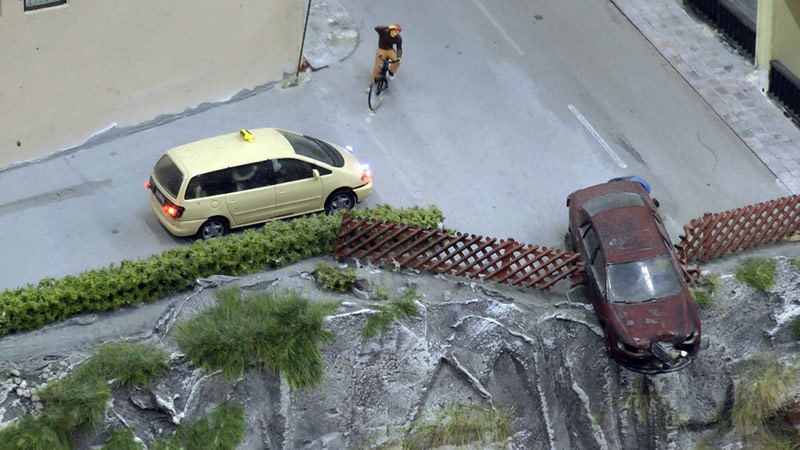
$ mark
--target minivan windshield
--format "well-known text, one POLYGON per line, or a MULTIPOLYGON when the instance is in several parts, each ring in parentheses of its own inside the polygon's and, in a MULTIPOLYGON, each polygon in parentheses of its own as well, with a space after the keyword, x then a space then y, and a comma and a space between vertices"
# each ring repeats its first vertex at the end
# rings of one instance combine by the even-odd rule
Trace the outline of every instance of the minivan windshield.
POLYGON ((168 155, 164 154, 158 161, 154 167, 153 172, 154 179, 159 183, 164 190, 174 198, 176 198, 180 189, 183 179, 183 174, 168 155))
POLYGON ((607 267, 608 300, 615 303, 638 303, 674 295, 680 292, 682 287, 675 270, 668 256, 664 254, 647 260, 616 264, 612 264, 607 267))
POLYGON ((342 167, 344 164, 344 159, 340 153, 324 141, 306 136, 299 135, 289 132, 278 130, 290 143, 296 154, 316 160, 335 167, 342 167))

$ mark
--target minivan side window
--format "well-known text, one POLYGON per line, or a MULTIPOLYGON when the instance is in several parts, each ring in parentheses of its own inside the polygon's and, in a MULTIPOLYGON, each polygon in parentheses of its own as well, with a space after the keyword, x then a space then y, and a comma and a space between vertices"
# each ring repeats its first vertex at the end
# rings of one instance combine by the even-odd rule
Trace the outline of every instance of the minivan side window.
POLYGON ((245 164, 196 176, 189 181, 185 196, 187 200, 225 194, 259 188, 275 184, 275 177, 272 166, 273 161, 268 160, 262 162, 245 164))
POLYGON ((186 192, 184 197, 188 200, 198 198, 226 194, 235 191, 236 188, 233 177, 233 172, 231 168, 228 168, 195 176, 188 183, 186 192))
POLYGON ((276 179, 277 184, 311 178, 313 177, 313 170, 315 166, 304 161, 288 158, 284 158, 282 159, 272 160, 272 164, 276 179))
POLYGON ((275 178, 272 167, 272 161, 267 161, 243 165, 232 168, 232 174, 235 191, 242 191, 259 188, 275 184, 275 178))

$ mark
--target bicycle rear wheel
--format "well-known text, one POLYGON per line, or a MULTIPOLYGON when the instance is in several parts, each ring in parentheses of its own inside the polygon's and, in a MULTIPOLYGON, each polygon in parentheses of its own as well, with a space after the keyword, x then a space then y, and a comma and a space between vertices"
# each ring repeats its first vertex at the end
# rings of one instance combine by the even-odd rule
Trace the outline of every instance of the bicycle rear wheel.
POLYGON ((386 80, 380 78, 370 85, 368 97, 368 105, 371 110, 375 111, 379 106, 383 97, 383 93, 388 86, 386 80))

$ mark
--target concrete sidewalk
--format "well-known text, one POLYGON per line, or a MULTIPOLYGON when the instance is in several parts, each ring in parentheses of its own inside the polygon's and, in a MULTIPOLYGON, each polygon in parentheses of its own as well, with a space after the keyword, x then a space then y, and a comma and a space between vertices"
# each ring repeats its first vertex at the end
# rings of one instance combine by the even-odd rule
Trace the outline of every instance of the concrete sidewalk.
POLYGON ((612 0, 616 5, 675 69, 793 194, 800 194, 800 130, 783 113, 751 80, 758 76, 753 65, 724 43, 711 28, 691 16, 677 0, 612 0))

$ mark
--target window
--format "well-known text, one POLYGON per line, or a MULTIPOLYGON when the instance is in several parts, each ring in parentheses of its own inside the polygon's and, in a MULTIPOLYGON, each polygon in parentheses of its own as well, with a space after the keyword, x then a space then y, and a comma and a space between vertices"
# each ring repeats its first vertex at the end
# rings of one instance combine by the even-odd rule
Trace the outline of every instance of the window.
POLYGON ((154 168, 153 174, 155 178, 167 192, 173 197, 177 197, 181 185, 183 181, 183 174, 168 155, 163 155, 156 164, 154 168))
POLYGON ((608 267, 608 276, 609 300, 616 303, 638 303, 650 300, 662 298, 679 293, 682 288, 680 281, 670 260, 665 254, 643 261, 635 261, 619 264, 613 264, 608 267))
POLYGON ((273 168, 276 178, 276 184, 285 183, 305 179, 312 178, 314 166, 310 164, 300 160, 285 158, 286 159, 273 160, 273 168))
POLYGON ((30 11, 50 7, 68 3, 67 0, 24 0, 24 11, 30 11))
POLYGON ((271 161, 264 161, 257 163, 244 165, 232 168, 232 177, 237 191, 241 191, 263 187, 275 184, 274 174, 273 174, 271 161))
POLYGON ((318 139, 300 135, 285 131, 278 130, 291 144, 296 154, 316 160, 335 167, 342 167, 344 164, 344 159, 338 151, 325 142, 318 139))
POLYGON ((636 206, 644 206, 645 204, 640 195, 636 193, 626 192, 613 192, 596 197, 584 203, 583 207, 589 215, 592 217, 599 213, 613 209, 636 206))
POLYGON ((232 169, 229 168, 200 175, 194 177, 189 181, 185 195, 185 200, 225 194, 236 191, 236 187, 234 182, 232 169))

